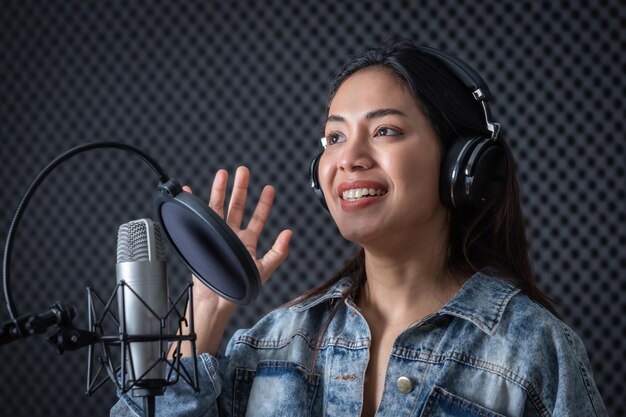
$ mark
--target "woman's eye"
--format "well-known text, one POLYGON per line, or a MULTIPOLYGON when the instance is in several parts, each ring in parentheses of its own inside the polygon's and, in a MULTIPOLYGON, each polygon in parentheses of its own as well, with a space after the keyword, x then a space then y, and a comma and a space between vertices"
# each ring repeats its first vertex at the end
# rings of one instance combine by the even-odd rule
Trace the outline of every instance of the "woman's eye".
POLYGON ((377 130, 374 136, 394 136, 401 135, 399 131, 393 128, 389 127, 381 127, 381 128, 377 130))
POLYGON ((331 146, 345 141, 345 137, 340 134, 336 133, 332 133, 326 136, 326 142, 327 146, 331 146))

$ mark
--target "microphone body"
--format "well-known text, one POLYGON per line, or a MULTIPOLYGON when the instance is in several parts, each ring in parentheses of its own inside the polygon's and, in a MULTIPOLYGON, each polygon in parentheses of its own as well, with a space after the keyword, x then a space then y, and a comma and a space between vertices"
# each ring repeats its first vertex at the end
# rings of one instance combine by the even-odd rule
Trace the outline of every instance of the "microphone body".
MULTIPOLYGON (((121 225, 118 234, 116 275, 118 283, 123 280, 125 285, 120 286, 118 293, 118 305, 121 325, 125 325, 126 334, 130 337, 142 336, 149 337, 157 337, 168 333, 165 317, 168 311, 168 286, 163 243, 160 228, 149 219, 140 219, 121 225)), ((129 349, 126 353, 126 368, 129 372, 131 382, 135 384, 133 394, 139 396, 162 394, 164 390, 166 365, 163 360, 168 348, 166 341, 132 341, 128 343, 129 349)))

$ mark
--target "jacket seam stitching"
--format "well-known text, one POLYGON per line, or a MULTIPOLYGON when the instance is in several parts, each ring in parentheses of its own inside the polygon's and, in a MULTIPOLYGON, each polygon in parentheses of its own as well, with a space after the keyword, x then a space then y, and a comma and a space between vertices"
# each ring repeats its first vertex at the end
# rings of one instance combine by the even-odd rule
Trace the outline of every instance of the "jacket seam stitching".
POLYGON ((219 374, 218 370, 214 367, 210 357, 209 357, 201 353, 200 357, 202 364, 210 377, 209 379, 213 386, 215 392, 216 398, 220 396, 222 390, 221 381, 219 378, 219 374))
POLYGON ((459 355, 458 358, 451 356, 444 359, 450 360, 495 374, 513 383, 521 388, 526 392, 534 406, 538 409, 542 416, 549 417, 551 416, 533 385, 529 380, 521 376, 515 372, 503 366, 480 359, 469 357, 465 355, 459 355), (469 363, 463 360, 464 357, 474 362, 473 363, 469 363), (505 373, 507 372, 515 377, 514 379, 505 373))
POLYGON ((342 338, 335 338, 329 339, 322 344, 322 346, 315 346, 309 339, 308 334, 309 333, 301 330, 291 334, 289 338, 269 341, 264 341, 248 336, 240 336, 235 343, 245 344, 252 347, 262 349, 276 349, 285 347, 289 345, 295 337, 300 336, 307 344, 310 348, 323 350, 323 349, 334 346, 339 346, 351 349, 362 349, 369 346, 369 340, 365 339, 356 341, 342 338), (335 342, 343 342, 343 344, 338 344, 335 342))
POLYGON ((593 395, 591 395, 590 388, 588 381, 585 367, 578 353, 574 347, 572 338, 568 328, 561 323, 561 327, 568 342, 568 345, 576 359, 583 383, 590 402, 593 408, 596 417, 599 415, 593 395))
POLYGON ((447 360, 452 360, 458 363, 495 374, 509 381, 518 386, 526 392, 530 400, 543 417, 551 417, 551 416, 537 391, 530 381, 511 370, 502 366, 482 360, 472 359, 477 362, 474 364, 465 362, 456 358, 451 357, 447 360), (493 366, 493 369, 486 366, 481 366, 481 363, 487 364, 493 366), (508 372, 515 377, 514 379, 501 370, 508 372))

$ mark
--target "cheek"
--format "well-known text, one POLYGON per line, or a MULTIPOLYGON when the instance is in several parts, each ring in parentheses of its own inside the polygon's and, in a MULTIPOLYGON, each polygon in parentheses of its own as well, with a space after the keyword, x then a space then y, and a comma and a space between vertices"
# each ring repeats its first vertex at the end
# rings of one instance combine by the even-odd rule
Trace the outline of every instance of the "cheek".
POLYGON ((380 163, 385 165, 385 170, 389 173, 391 177, 396 179, 398 187, 416 190, 422 190, 421 193, 427 190, 432 193, 438 195, 440 171, 440 155, 438 151, 429 151, 408 149, 403 152, 394 153, 393 155, 389 155, 380 163))
POLYGON ((328 160, 325 154, 322 154, 318 165, 318 169, 317 173, 318 177, 318 181, 323 191, 325 196, 329 196, 332 181, 333 171, 333 166, 328 160))
POLYGON ((324 194, 324 198, 330 214, 333 219, 337 219, 336 215, 340 212, 337 206, 336 199, 332 197, 336 194, 333 185, 337 171, 337 164, 326 154, 322 154, 318 166, 318 182, 324 194))

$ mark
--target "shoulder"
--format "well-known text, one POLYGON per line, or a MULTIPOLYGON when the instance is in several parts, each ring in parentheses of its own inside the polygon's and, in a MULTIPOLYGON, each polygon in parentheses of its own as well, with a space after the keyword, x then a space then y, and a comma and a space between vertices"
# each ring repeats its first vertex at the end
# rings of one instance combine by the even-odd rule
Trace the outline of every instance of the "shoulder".
POLYGON ((524 294, 512 283, 505 279, 481 273, 477 273, 468 281, 455 296, 440 310, 447 314, 458 317, 468 325, 472 325, 491 337, 484 340, 507 341, 515 348, 537 344, 537 353, 550 354, 556 349, 560 350, 585 351, 582 343, 574 331, 547 309, 524 294))
POLYGON ((554 365, 588 365, 586 350, 583 343, 576 333, 566 324, 541 305, 532 300, 526 295, 522 293, 518 293, 510 300, 498 326, 496 335, 521 342, 521 346, 536 359, 546 360, 536 365, 543 367, 554 365))
POLYGON ((602 415, 603 404, 594 381, 586 349, 580 337, 566 324, 545 308, 522 293, 518 293, 509 300, 493 337, 497 340, 508 341, 498 345, 507 347, 501 352, 508 367, 523 379, 530 399, 538 410, 552 414, 565 403, 569 412, 576 409, 589 411, 589 415, 602 415))
POLYGON ((541 305, 531 299, 524 293, 519 292, 510 299, 505 309, 498 327, 498 332, 518 333, 522 337, 532 337, 531 340, 537 337, 549 337, 549 340, 560 341, 566 341, 565 334, 565 330, 570 328, 566 324, 541 305))
POLYGON ((446 339, 445 349, 453 352, 453 358, 473 369, 478 369, 498 377, 523 390, 540 415, 568 415, 575 410, 584 410, 585 415, 602 415, 603 405, 593 379, 587 354, 583 343, 573 330, 545 308, 531 299, 507 280, 481 273, 477 273, 467 281, 455 296, 441 311, 445 314, 453 317, 446 339))

